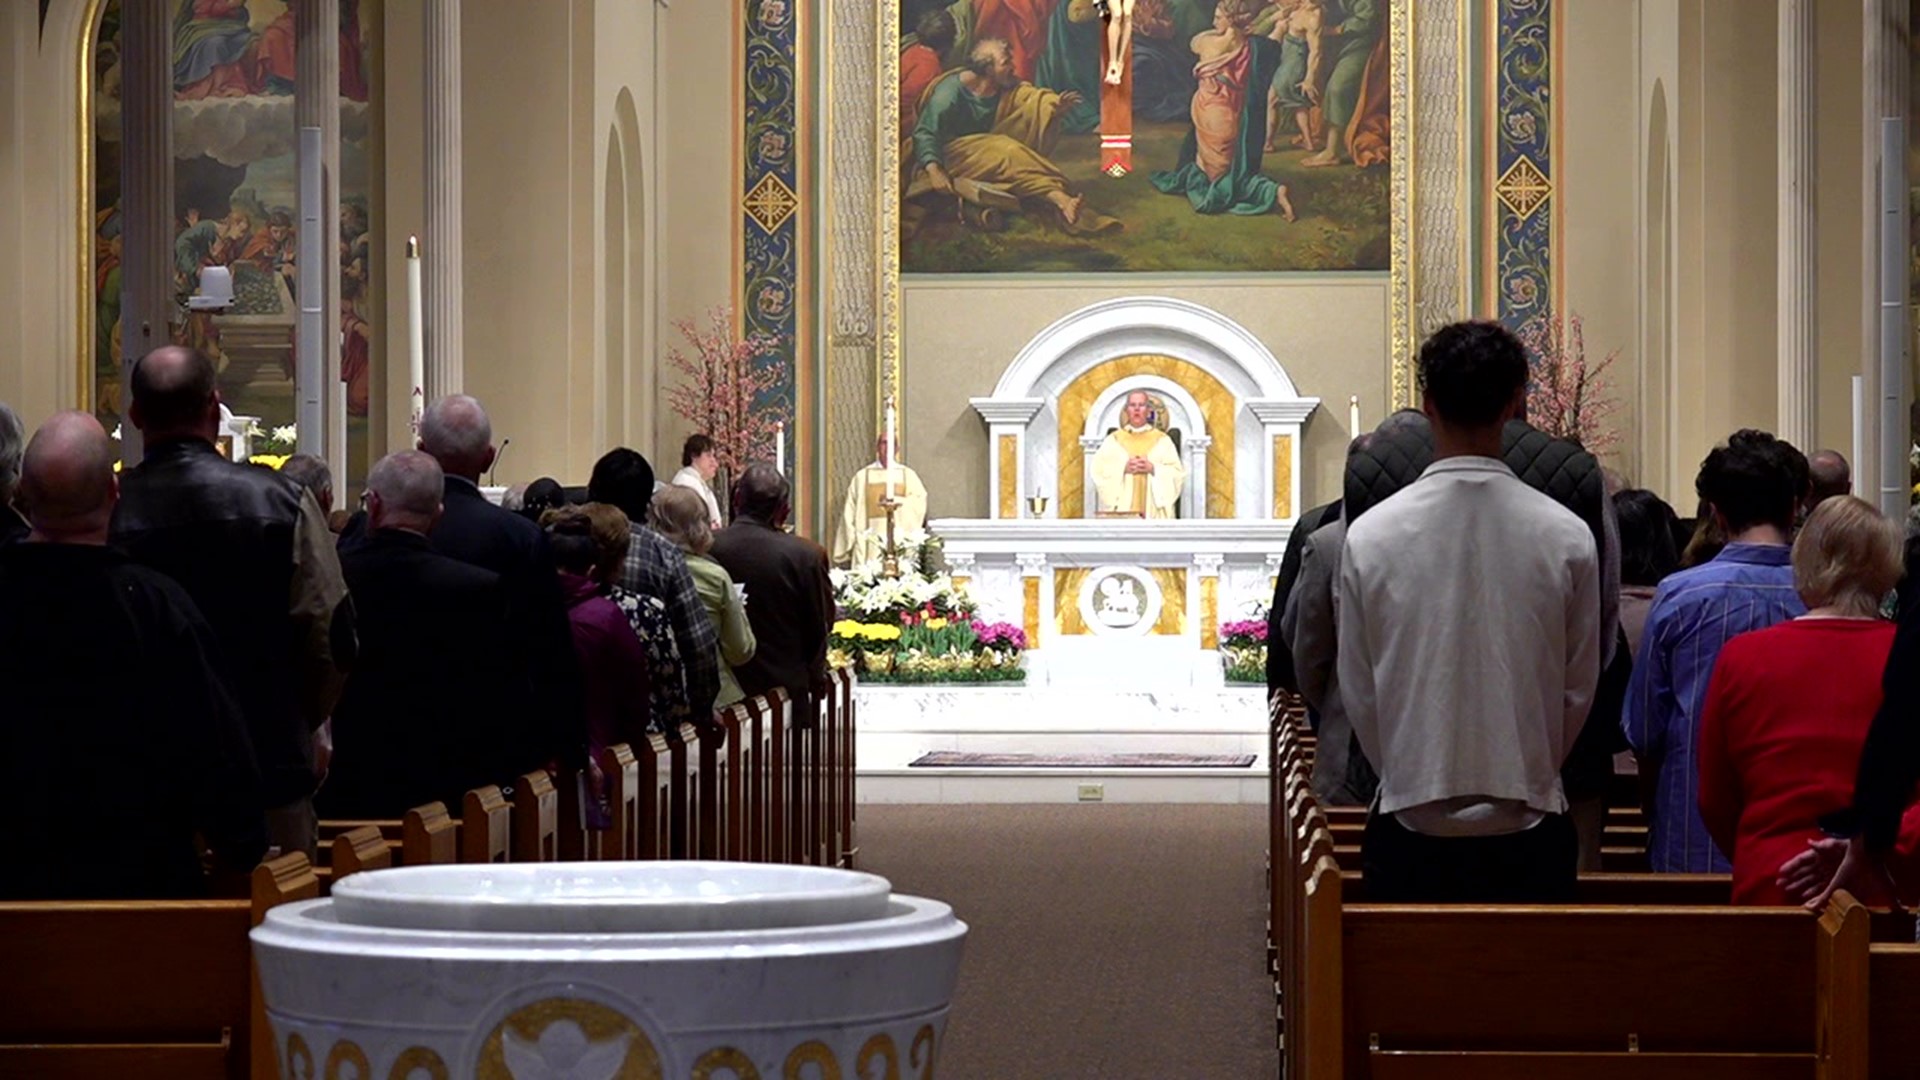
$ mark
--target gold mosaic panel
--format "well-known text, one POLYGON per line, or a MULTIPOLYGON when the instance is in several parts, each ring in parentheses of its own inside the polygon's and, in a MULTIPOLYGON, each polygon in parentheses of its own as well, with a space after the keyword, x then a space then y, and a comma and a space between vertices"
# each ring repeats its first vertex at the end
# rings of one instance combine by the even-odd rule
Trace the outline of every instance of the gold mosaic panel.
POLYGON ((998 517, 1002 519, 1019 519, 1019 484, 1018 437, 1010 434, 1004 434, 998 437, 998 517))
POLYGON ((1289 435, 1280 435, 1273 440, 1274 461, 1273 466, 1273 517, 1277 520, 1284 520, 1293 517, 1292 492, 1293 468, 1293 437, 1289 435))
POLYGON ((1095 399, 1116 383, 1147 374, 1162 377, 1184 388, 1200 406, 1212 443, 1207 453, 1208 489, 1206 493, 1207 517, 1218 519, 1234 517, 1234 427, 1236 403, 1232 394, 1214 376, 1189 361, 1162 355, 1141 354, 1105 361, 1084 372, 1062 391, 1057 400, 1059 420, 1058 517, 1066 518, 1084 517, 1085 457, 1079 441, 1095 399))
POLYGON ((1219 577, 1210 575, 1200 579, 1200 589, 1201 647, 1205 650, 1216 650, 1219 645, 1218 591, 1219 577))
POLYGON ((1023 626, 1029 649, 1041 648, 1040 629, 1040 615, 1041 581, 1037 576, 1026 576, 1023 580, 1024 606, 1023 611, 1023 626))

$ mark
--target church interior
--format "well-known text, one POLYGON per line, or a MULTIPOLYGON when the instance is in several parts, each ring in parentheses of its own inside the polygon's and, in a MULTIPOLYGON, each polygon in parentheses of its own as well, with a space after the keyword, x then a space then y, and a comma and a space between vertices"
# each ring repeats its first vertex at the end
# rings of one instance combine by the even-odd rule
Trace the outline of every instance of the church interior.
MULTIPOLYGON (((447 484, 420 535, 451 523, 457 482, 565 548, 569 514, 617 504, 629 575, 667 519, 655 490, 694 487, 699 545, 668 529, 669 564, 715 568, 707 660, 726 674, 716 706, 662 721, 660 680, 692 688, 691 657, 651 658, 654 714, 630 738, 388 810, 328 814, 323 764, 304 799, 312 831, 197 899, 37 895, 0 881, 0 937, 34 943, 19 994, 0 994, 0 1076, 932 1077, 1029 1078, 1896 1077, 1920 1072, 1920 954, 1894 854, 1881 893, 1848 879, 1872 835, 1797 822, 1811 861, 1759 901, 1722 833, 1674 836, 1709 801, 1698 714, 1733 658, 1650 666, 1680 618, 1672 579, 1757 541, 1711 474, 1751 431, 1798 460, 1802 504, 1767 543, 1787 594, 1839 517, 1811 495, 1830 476, 1920 570, 1920 78, 1909 0, 0 0, 0 403, 16 415, 12 464, 0 422, 0 510, 44 542, 55 498, 30 446, 82 413, 107 434, 121 521, 164 441, 151 353, 192 357, 218 384, 207 435, 232 463, 324 468, 341 563, 415 467, 447 484), (1469 842, 1412 825, 1371 729, 1326 726, 1352 658, 1363 553, 1388 519, 1381 476, 1463 452, 1438 353, 1463 322, 1519 350, 1526 377, 1491 444, 1518 476, 1590 525, 1605 625, 1580 711, 1611 709, 1599 780, 1520 807, 1532 836, 1592 805, 1566 902, 1389 903, 1382 829, 1469 842), (747 518, 804 542, 806 590, 741 575, 722 538, 747 518), (728 656, 723 609, 768 643, 810 617, 809 675, 784 681, 728 656), (1638 511, 1657 502, 1673 528, 1651 581, 1633 547, 1638 511), (1309 581, 1341 649, 1308 678, 1309 581), (1636 718, 1679 697, 1680 749, 1645 743, 1636 718), (440 449, 477 402, 481 442, 466 456, 440 449), (612 496, 616 465, 652 480, 632 507, 612 496), (1330 521, 1348 552, 1312 572, 1330 521)), ((1862 743, 1920 777, 1920 742, 1884 736, 1920 600, 1905 580, 1881 585, 1871 677, 1830 712, 1851 743, 1807 752, 1846 780, 1819 816, 1845 808, 1862 743)), ((0 653, 42 619, 0 542, 0 653)), ((8 831, 67 811, 0 794, 8 831)), ((1460 642, 1481 639, 1418 603, 1398 615, 1460 642)), ((0 777, 20 776, 33 743, 0 733, 0 777)), ((465 677, 487 683, 522 665, 473 653, 465 677)), ((379 637, 357 595, 363 658, 379 637)), ((337 715, 324 753, 351 760, 337 715)))

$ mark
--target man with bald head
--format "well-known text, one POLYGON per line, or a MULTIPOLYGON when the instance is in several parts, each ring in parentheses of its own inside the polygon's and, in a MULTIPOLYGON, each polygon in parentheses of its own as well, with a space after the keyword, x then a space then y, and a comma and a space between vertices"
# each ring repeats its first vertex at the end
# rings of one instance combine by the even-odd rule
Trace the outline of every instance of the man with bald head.
POLYGON ((70 411, 49 419, 25 450, 20 482, 32 507, 30 536, 0 549, 0 684, 7 687, 7 705, 0 715, 0 819, 12 823, 7 860, 0 860, 0 900, 195 897, 207 892, 195 836, 205 837, 223 871, 245 872, 255 865, 267 846, 255 767, 244 720, 216 669, 217 643, 193 602, 177 584, 106 546, 118 493, 112 442, 92 416, 70 411), (113 836, 111 858, 98 851, 102 836, 113 836))
MULTIPOLYGON (((494 659, 494 665, 512 665, 496 689, 519 702, 514 710, 522 725, 503 757, 516 762, 516 773, 531 770, 559 755, 571 761, 585 750, 584 706, 563 594, 545 533, 533 522, 493 504, 480 492, 479 481, 497 457, 489 418, 480 401, 460 393, 434 401, 422 416, 418 448, 437 462, 444 474, 442 514, 428 532, 435 552, 499 575, 514 625, 514 644, 494 659)), ((343 539, 343 549, 359 542, 343 539)))
POLYGON ((1827 499, 1852 493, 1851 467, 1846 458, 1836 450, 1824 449, 1815 452, 1808 459, 1811 482, 1811 491, 1807 501, 1808 513, 1827 499))
POLYGON ((359 654, 333 718, 335 753, 328 779, 315 798, 322 815, 330 818, 391 819, 432 800, 455 805, 469 788, 512 782, 518 762, 503 758, 513 715, 503 707, 490 670, 509 656, 507 602, 499 575, 435 552, 429 538, 442 514, 444 480, 441 466, 424 451, 404 451, 379 460, 366 481, 367 522, 364 539, 342 551, 341 560, 360 624, 359 654))
POLYGON ((272 470, 227 461, 216 449, 220 412, 214 364, 196 349, 167 345, 139 358, 132 370, 130 419, 145 437, 145 458, 123 474, 122 497, 111 524, 113 542, 138 562, 167 574, 182 585, 212 625, 230 667, 233 688, 248 723, 267 805, 270 837, 284 851, 315 851, 317 831, 310 798, 318 782, 315 739, 339 694, 354 648, 352 609, 324 515, 310 492, 272 470))

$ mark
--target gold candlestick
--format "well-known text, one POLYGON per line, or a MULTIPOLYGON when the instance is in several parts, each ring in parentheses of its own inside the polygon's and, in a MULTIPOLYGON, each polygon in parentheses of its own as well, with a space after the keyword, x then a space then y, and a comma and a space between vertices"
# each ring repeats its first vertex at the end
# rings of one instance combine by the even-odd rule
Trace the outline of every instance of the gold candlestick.
POLYGON ((887 577, 897 579, 900 575, 900 568, 896 538, 896 514, 899 507, 903 504, 903 500, 890 493, 879 501, 886 513, 886 538, 883 550, 883 574, 887 577))

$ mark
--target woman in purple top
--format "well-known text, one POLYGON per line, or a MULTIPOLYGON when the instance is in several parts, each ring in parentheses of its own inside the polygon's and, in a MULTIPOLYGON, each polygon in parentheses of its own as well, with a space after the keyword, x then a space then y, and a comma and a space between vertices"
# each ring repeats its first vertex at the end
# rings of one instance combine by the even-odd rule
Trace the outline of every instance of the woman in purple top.
POLYGON ((610 745, 647 738, 650 693, 647 656, 625 615, 606 594, 606 583, 619 571, 630 541, 629 521, 620 510, 602 503, 549 510, 543 517, 568 609, 573 642, 581 673, 586 712, 589 753, 587 814, 590 827, 604 828, 611 822, 597 760, 601 750, 610 745))

